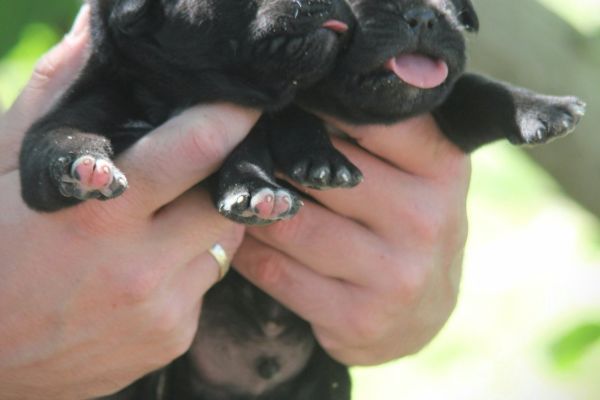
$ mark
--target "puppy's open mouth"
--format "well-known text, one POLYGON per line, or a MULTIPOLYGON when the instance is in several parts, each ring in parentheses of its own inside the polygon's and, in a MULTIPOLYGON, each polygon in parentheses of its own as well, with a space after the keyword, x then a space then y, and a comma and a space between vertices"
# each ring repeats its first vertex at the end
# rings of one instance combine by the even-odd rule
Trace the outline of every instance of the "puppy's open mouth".
POLYGON ((449 68, 446 62, 441 59, 437 59, 418 53, 406 53, 390 58, 385 64, 383 68, 391 72, 404 82, 409 85, 422 89, 431 89, 442 85, 448 77, 449 72, 449 68))

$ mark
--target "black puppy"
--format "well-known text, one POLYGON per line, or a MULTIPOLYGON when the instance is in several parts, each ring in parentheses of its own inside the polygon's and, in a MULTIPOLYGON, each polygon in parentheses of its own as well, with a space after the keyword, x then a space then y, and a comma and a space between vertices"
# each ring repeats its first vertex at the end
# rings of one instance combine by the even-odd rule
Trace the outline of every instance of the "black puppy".
MULTIPOLYGON (((299 92, 297 102, 302 108, 328 114, 354 124, 391 123, 425 112, 432 112, 444 134, 466 153, 493 141, 505 138, 516 144, 541 144, 571 132, 585 112, 585 104, 576 98, 547 96, 474 74, 463 74, 466 60, 463 31, 476 32, 479 27, 478 18, 469 0, 347 0, 358 23, 330 75, 317 84, 299 92)), ((315 117, 297 106, 263 119, 262 133, 250 136, 232 155, 222 168, 217 203, 221 212, 230 218, 244 223, 261 224, 292 216, 296 208, 281 215, 277 193, 279 189, 272 176, 276 167, 300 184, 314 188, 351 187, 359 183, 362 177, 359 171, 331 146, 325 126, 315 117), (273 202, 267 205, 258 201, 251 193, 266 193, 273 202)), ((286 202, 297 203, 293 193, 287 192, 286 202)))
POLYGON ((268 110, 279 109, 293 100, 298 89, 309 86, 327 74, 333 65, 339 45, 338 35, 339 23, 331 23, 330 16, 350 11, 341 0, 91 0, 93 44, 91 57, 80 77, 55 108, 28 131, 22 146, 20 164, 23 198, 30 207, 42 211, 54 211, 89 198, 109 199, 118 195, 127 187, 127 179, 111 162, 110 157, 121 152, 137 139, 181 110, 195 104, 216 101, 227 101, 268 110))

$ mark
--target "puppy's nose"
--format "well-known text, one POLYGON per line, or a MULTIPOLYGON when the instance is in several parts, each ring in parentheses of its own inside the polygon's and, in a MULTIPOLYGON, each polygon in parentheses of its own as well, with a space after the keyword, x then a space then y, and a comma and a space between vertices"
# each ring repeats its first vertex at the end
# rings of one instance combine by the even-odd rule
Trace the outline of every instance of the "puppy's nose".
POLYGON ((430 8, 424 7, 419 7, 415 8, 411 8, 403 14, 403 19, 412 29, 416 31, 428 29, 433 29, 436 23, 437 17, 436 13, 430 8))

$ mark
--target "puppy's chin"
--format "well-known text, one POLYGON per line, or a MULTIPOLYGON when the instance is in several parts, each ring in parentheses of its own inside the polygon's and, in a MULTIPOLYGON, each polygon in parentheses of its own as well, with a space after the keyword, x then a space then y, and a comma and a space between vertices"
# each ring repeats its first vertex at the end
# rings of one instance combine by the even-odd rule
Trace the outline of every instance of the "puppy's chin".
POLYGON ((304 107, 317 110, 352 123, 364 124, 375 123, 392 123, 416 115, 432 111, 444 101, 450 92, 459 74, 452 74, 441 84, 433 88, 426 89, 415 87, 404 82, 395 75, 387 71, 363 76, 339 76, 335 79, 330 80, 300 95, 299 101, 304 107))

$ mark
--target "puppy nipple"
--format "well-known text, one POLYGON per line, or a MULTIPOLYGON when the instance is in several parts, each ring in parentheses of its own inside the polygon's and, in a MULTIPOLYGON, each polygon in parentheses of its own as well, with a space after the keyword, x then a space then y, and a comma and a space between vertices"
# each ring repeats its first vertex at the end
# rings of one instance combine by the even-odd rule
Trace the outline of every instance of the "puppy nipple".
POLYGON ((264 356, 265 357, 259 357, 256 362, 256 370, 259 376, 265 380, 269 380, 273 378, 281 369, 281 367, 277 358, 264 356))

